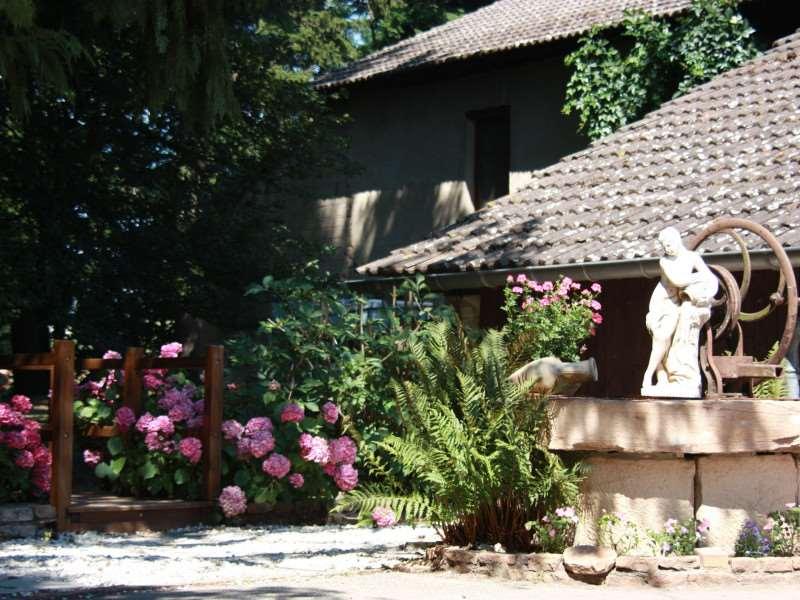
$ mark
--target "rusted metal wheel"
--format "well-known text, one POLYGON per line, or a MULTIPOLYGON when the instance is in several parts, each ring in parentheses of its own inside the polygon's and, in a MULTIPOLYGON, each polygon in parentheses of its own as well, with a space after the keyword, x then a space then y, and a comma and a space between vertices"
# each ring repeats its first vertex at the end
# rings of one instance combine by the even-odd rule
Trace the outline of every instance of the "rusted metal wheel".
POLYGON ((714 304, 725 308, 721 323, 714 329, 714 340, 725 334, 740 331, 739 322, 750 322, 762 319, 770 314, 779 306, 786 305, 787 310, 784 329, 776 352, 763 362, 778 365, 786 355, 795 332, 798 306, 798 293, 796 280, 790 259, 776 237, 761 225, 741 218, 720 218, 713 221, 701 232, 688 241, 686 245, 691 250, 697 250, 705 240, 717 235, 729 235, 739 248, 742 256, 742 281, 740 285, 727 269, 714 265, 709 265, 719 278, 722 297, 714 304), (775 257, 779 273, 779 281, 776 289, 769 297, 769 303, 758 310, 751 312, 745 312, 740 309, 749 289, 752 275, 751 257, 744 239, 736 230, 748 231, 762 239, 775 257))

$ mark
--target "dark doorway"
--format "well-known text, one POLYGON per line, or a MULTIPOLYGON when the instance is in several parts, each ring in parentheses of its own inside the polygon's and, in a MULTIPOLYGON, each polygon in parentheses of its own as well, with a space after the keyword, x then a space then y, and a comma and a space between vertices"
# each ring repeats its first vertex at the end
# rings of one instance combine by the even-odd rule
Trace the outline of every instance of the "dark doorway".
POLYGON ((467 112, 467 118, 471 120, 474 126, 474 174, 475 208, 479 209, 490 201, 508 194, 509 190, 510 156, 510 111, 508 106, 467 112))

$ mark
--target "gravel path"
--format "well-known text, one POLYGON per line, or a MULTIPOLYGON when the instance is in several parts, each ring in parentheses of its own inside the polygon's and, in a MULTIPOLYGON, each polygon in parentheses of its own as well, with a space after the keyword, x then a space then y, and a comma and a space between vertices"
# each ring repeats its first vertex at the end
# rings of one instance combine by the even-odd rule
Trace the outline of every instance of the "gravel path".
POLYGON ((219 585, 223 582, 234 582, 240 586, 276 577, 332 575, 395 565, 400 560, 418 556, 420 550, 416 545, 436 541, 438 537, 432 529, 424 527, 413 528, 402 526, 389 529, 371 529, 352 526, 308 526, 310 527, 191 528, 161 533, 129 535, 112 535, 89 533, 63 536, 50 542, 34 539, 0 542, 0 594, 38 590, 122 586, 142 586, 219 585))

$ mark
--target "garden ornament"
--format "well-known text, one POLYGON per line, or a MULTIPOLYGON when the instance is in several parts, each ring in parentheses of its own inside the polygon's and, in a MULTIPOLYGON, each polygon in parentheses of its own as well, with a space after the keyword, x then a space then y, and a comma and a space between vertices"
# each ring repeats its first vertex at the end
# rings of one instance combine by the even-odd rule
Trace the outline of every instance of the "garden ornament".
POLYGON ((594 358, 576 362, 563 362, 554 356, 548 356, 528 363, 510 375, 509 379, 517 384, 526 381, 534 381, 532 391, 541 394, 571 394, 575 392, 582 382, 597 381, 598 377, 597 367, 594 358))
POLYGON ((711 317, 711 307, 719 287, 717 278, 698 254, 684 247, 678 231, 671 226, 661 232, 658 239, 666 255, 659 260, 661 279, 652 293, 646 318, 646 326, 652 337, 652 351, 643 377, 641 393, 644 396, 698 398, 702 397, 702 381, 698 356, 700 330, 711 317))

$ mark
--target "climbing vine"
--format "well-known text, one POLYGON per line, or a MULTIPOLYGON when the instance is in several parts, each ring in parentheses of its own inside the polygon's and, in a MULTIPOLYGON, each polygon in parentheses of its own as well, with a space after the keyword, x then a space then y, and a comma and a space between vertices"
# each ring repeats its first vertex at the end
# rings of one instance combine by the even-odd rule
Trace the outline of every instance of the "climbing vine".
POLYGON ((578 48, 566 57, 565 64, 573 70, 567 85, 563 113, 577 115, 580 130, 593 140, 604 136, 656 108, 667 99, 681 95, 693 87, 707 81, 716 75, 739 65, 757 54, 752 27, 738 11, 736 0, 695 0, 688 12, 676 19, 655 18, 641 11, 628 11, 620 29, 594 28, 579 41, 578 48))

